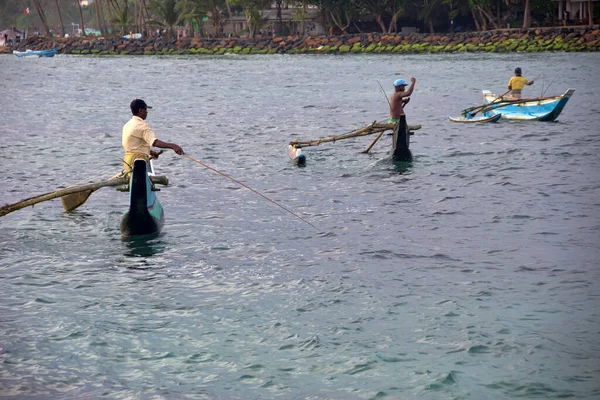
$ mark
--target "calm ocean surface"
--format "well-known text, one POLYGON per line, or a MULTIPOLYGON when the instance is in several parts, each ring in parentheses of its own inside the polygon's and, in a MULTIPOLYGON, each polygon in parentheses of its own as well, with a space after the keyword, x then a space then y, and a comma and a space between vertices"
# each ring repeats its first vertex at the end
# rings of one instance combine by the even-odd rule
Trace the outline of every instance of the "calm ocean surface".
POLYGON ((129 102, 138 96, 154 107, 147 119, 160 139, 180 144, 189 155, 241 181, 294 211, 319 228, 320 232, 239 185, 171 152, 163 154, 154 167, 172 183, 158 193, 166 213, 165 230, 153 240, 122 240, 118 227, 128 196, 111 188, 100 189, 77 211, 66 214, 56 199, 0 217, 0 396, 18 399, 513 399, 600 399, 600 54, 559 53, 555 54, 366 55, 360 56, 85 57, 61 55, 48 59, 0 56, 0 205, 74 184, 98 181, 121 171, 121 127, 130 117, 129 102), (350 139, 307 149, 308 163, 303 169, 292 165, 287 156, 287 142, 343 134, 387 117, 387 103, 377 81, 391 94, 393 80, 406 77, 399 67, 419 79, 407 112, 409 124, 422 124, 410 143, 416 160, 410 166, 394 165, 387 157, 392 137, 384 135, 369 155, 361 154, 374 136, 350 139), (501 93, 516 66, 536 82, 526 93, 553 95, 577 89, 556 123, 452 124, 447 117, 481 102, 481 88, 501 93))

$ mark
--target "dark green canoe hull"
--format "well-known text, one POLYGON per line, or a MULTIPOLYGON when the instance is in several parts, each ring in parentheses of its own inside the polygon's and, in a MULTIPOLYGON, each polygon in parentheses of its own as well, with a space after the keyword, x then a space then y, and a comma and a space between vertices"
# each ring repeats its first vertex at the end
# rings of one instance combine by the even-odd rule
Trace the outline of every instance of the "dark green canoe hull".
POLYGON ((152 189, 152 185, 148 174, 146 161, 142 159, 137 159, 134 163, 133 170, 130 179, 129 191, 130 195, 129 208, 122 218, 120 226, 121 234, 126 237, 149 235, 159 233, 164 224, 164 211, 160 202, 152 189))

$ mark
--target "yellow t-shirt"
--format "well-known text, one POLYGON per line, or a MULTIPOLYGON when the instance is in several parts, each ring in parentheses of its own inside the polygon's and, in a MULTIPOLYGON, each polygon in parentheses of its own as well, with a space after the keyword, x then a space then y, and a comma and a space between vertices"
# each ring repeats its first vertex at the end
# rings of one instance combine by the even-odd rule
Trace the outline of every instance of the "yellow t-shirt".
POLYGON ((122 144, 126 153, 135 153, 139 154, 150 155, 150 149, 152 145, 157 138, 156 136, 148 124, 141 118, 137 116, 133 116, 123 127, 122 136, 122 144))
POLYGON ((529 82, 527 79, 521 76, 513 76, 509 81, 508 86, 511 87, 511 90, 523 90, 524 86, 528 84, 529 82))

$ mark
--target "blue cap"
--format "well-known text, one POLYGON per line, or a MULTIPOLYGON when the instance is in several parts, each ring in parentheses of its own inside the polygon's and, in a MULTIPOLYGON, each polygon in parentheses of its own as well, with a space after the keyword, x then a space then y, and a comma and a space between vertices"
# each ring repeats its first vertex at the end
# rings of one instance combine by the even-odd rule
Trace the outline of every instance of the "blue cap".
POLYGON ((394 86, 399 86, 403 85, 406 86, 407 84, 403 79, 399 79, 394 82, 394 86))

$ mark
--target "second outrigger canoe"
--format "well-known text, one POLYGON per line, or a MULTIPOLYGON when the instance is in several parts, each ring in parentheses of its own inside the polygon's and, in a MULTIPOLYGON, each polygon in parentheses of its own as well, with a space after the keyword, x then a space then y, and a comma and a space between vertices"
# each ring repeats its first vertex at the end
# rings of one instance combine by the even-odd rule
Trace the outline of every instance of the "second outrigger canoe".
POLYGON ((391 130, 393 137, 391 156, 396 161, 412 161, 412 154, 409 149, 410 141, 410 137, 414 131, 421 129, 421 125, 407 125, 405 117, 402 117, 399 123, 379 122, 374 121, 370 124, 360 129, 340 135, 311 140, 300 140, 296 139, 288 143, 288 154, 290 159, 296 164, 300 166, 306 165, 307 158, 303 150, 305 147, 316 146, 329 142, 334 142, 346 139, 378 133, 379 135, 367 150, 362 153, 368 153, 371 148, 379 139, 385 131, 391 130))
POLYGON ((487 112, 493 111, 502 114, 502 118, 506 119, 521 120, 554 121, 558 117, 575 91, 575 89, 569 89, 561 95, 556 96, 532 98, 513 99, 509 98, 505 99, 499 99, 497 95, 493 94, 488 90, 482 90, 485 101, 490 106, 483 110, 487 112))

